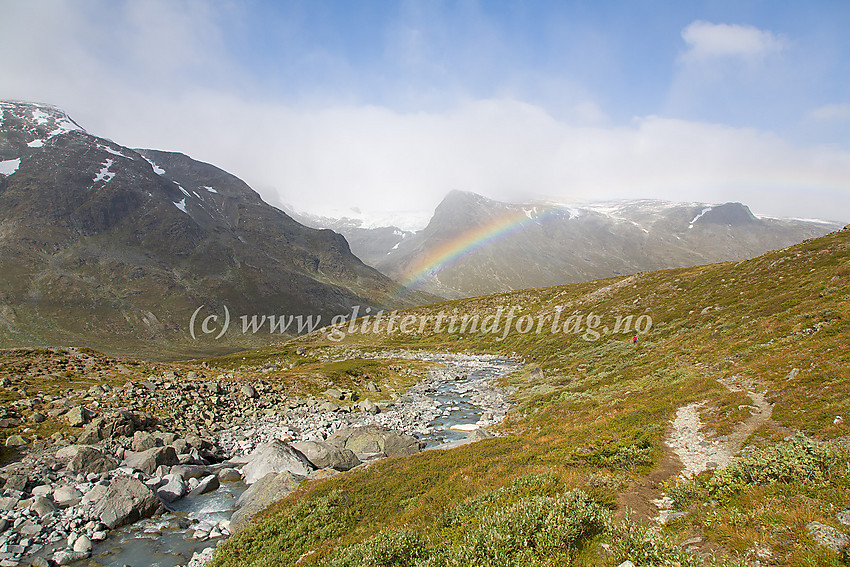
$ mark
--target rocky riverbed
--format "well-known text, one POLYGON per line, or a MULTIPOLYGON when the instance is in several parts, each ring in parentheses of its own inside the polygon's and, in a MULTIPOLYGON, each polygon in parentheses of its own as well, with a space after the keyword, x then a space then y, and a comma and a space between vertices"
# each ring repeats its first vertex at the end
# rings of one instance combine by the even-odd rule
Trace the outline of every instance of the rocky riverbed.
MULTIPOLYGON (((362 357, 415 358, 435 363, 422 380, 401 396, 375 403, 381 385, 368 380, 361 391, 331 388, 314 397, 287 397, 278 384, 267 380, 238 381, 223 373, 211 379, 191 370, 184 375, 173 370, 116 388, 100 385, 68 395, 27 398, 46 416, 64 420, 78 432, 22 446, 19 458, 0 469, 0 566, 71 564, 95 555, 99 564, 114 565, 122 556, 113 549, 149 534, 169 536, 171 560, 157 565, 185 564, 193 552, 202 550, 244 525, 256 511, 293 490, 304 479, 336 474, 381 457, 413 454, 423 449, 491 435, 486 428, 502 420, 509 409, 507 393, 493 387, 493 379, 516 368, 516 364, 496 357, 392 352, 358 354, 362 357), (161 420, 147 410, 165 405, 175 408, 174 419, 161 420)), ((126 561, 136 567, 152 563, 126 561)), ((194 561, 202 564, 205 556, 199 554, 194 561)), ((136 553, 144 560, 144 548, 136 553)))

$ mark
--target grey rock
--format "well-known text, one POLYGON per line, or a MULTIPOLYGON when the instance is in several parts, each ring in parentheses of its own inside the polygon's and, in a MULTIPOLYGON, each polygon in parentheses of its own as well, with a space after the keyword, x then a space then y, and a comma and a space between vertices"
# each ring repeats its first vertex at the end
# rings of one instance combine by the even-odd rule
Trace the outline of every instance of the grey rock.
POLYGON ((57 510, 56 505, 49 499, 45 497, 35 497, 30 507, 39 517, 43 517, 53 513, 57 510))
POLYGON ((152 475, 160 465, 170 466, 179 464, 179 459, 173 447, 168 446, 166 447, 156 447, 145 451, 126 454, 122 465, 138 470, 147 474, 152 475))
POLYGON ((327 440, 330 444, 350 450, 356 454, 359 459, 363 460, 386 456, 390 457, 414 455, 424 449, 424 443, 413 437, 399 432, 378 426, 369 426, 342 429, 327 440))
POLYGON ((241 480, 242 476, 240 472, 235 469, 231 468, 224 468, 218 472, 218 477, 220 481, 225 482, 236 482, 241 480))
POLYGON ((200 478, 209 474, 211 468, 201 465, 176 465, 171 468, 170 473, 178 475, 185 480, 193 478, 200 478))
POLYGON ((131 445, 131 450, 135 452, 141 452, 155 448, 157 445, 157 439, 151 434, 144 431, 134 431, 133 438, 131 445))
POLYGON ((480 428, 470 432, 466 438, 472 442, 493 438, 496 436, 493 433, 484 428, 480 428))
POLYGON ((78 552, 66 550, 56 552, 53 556, 53 561, 59 565, 66 565, 89 557, 89 553, 78 552))
POLYGON ((64 486, 56 489, 53 494, 53 501, 61 508, 77 505, 81 500, 83 495, 80 491, 73 487, 69 486, 64 486))
POLYGON ((107 472, 115 468, 118 464, 116 460, 93 447, 76 445, 63 448, 56 454, 61 460, 68 459, 67 469, 71 471, 85 474, 92 473, 102 473, 107 472))
POLYGON ((53 492, 53 488, 49 485, 41 485, 34 487, 31 491, 32 496, 40 496, 49 497, 53 492))
POLYGON ((26 520, 20 525, 16 529, 17 533, 23 536, 28 537, 32 537, 38 535, 43 531, 43 527, 39 524, 30 520, 26 520))
POLYGON ((832 527, 816 521, 808 523, 806 528, 812 538, 817 544, 828 547, 836 552, 840 552, 850 545, 850 536, 832 527))
POLYGON ((836 514, 836 519, 840 524, 845 525, 850 525, 850 508, 841 511, 836 514))
POLYGON ((324 395, 332 399, 341 400, 344 398, 342 391, 339 390, 339 389, 331 388, 324 392, 324 395))
POLYGON ((199 484, 189 494, 190 497, 194 497, 217 490, 220 486, 220 481, 216 475, 210 475, 200 480, 199 484))
POLYGON ((97 484, 84 495, 81 503, 86 504, 95 503, 99 501, 104 497, 108 490, 108 485, 102 484, 97 484))
POLYGON ((25 446, 29 444, 29 440, 21 435, 17 434, 14 434, 6 438, 5 446, 8 448, 12 448, 25 446))
POLYGON ((370 399, 366 399, 358 403, 358 407, 363 411, 372 414, 376 414, 380 412, 380 410, 370 399))
POLYGON ((86 425, 82 433, 77 438, 77 443, 84 445, 88 445, 95 444, 101 440, 101 423, 100 419, 86 425))
POLYGON ((375 382, 371 381, 368 381, 366 385, 367 390, 374 392, 380 392, 381 390, 375 382))
POLYGON ((92 542, 89 537, 85 535, 81 535, 74 543, 72 548, 74 552, 89 554, 92 550, 92 542))
POLYGON ((287 496, 297 488, 300 482, 299 478, 287 472, 269 473, 250 486, 240 497, 235 504, 236 510, 231 518, 230 530, 233 535, 246 527, 253 516, 273 503, 287 496))
POLYGON ((245 484, 252 484, 270 473, 288 472, 292 474, 305 477, 310 474, 313 467, 303 455, 281 440, 274 440, 261 446, 250 456, 250 460, 243 469, 244 480, 245 484))
POLYGON ((156 492, 158 497, 166 503, 171 503, 183 497, 188 491, 185 481, 178 475, 173 474, 164 475, 165 484, 159 487, 156 492))
POLYGON ((119 476, 113 480, 101 498, 93 507, 93 514, 102 523, 111 529, 149 517, 162 509, 160 500, 145 484, 135 478, 128 476, 119 476))
POLYGON ((250 399, 254 399, 259 398, 259 395, 254 387, 250 384, 245 383, 240 386, 240 393, 244 396, 250 399))
POLYGON ((12 474, 7 477, 3 488, 8 489, 6 490, 22 491, 25 489, 28 479, 28 475, 18 474, 12 474))
POLYGON ((357 466, 361 463, 360 459, 350 450, 343 447, 338 447, 326 442, 308 441, 293 443, 292 447, 305 456, 313 466, 319 469, 330 468, 340 471, 346 471, 357 466))
POLYGON ((70 426, 75 427, 81 427, 89 422, 91 418, 91 414, 89 410, 82 406, 76 406, 71 409, 65 414, 65 418, 70 426))

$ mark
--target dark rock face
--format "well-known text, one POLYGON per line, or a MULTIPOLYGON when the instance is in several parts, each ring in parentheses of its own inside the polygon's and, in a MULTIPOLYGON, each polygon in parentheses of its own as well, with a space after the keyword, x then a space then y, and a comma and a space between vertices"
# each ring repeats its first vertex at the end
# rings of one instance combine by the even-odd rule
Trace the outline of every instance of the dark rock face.
POLYGON ((712 207, 699 218, 694 224, 711 224, 733 226, 737 227, 756 224, 760 223, 760 220, 754 216, 748 207, 740 203, 726 203, 724 204, 712 207))
MULTIPOLYGON (((349 312, 353 306, 394 307, 404 305, 391 295, 395 286, 389 279, 356 259, 343 237, 331 231, 307 228, 265 202, 241 180, 213 166, 177 153, 130 149, 84 131, 59 109, 36 104, 0 102, 0 255, 0 340, 7 346, 30 343, 57 344, 77 340, 110 352, 129 352, 139 343, 172 345, 179 340, 188 341, 187 322, 195 309, 204 304, 208 310, 203 316, 227 306, 233 314, 322 315, 327 323, 332 316, 349 312)), ((264 337, 226 335, 214 347, 271 341, 268 328, 264 337)))

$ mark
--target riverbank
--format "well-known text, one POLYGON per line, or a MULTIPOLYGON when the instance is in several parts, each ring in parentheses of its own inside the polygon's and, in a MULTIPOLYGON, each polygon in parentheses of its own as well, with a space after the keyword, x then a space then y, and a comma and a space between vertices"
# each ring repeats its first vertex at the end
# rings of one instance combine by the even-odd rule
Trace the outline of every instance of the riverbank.
MULTIPOLYGON (((62 414, 62 419, 80 421, 77 439, 62 437, 28 447, 20 460, 5 466, 0 474, 5 479, 0 524, 5 523, 2 565, 66 564, 93 556, 100 565, 145 565, 145 557, 157 557, 157 566, 185 564, 192 554, 229 535, 231 510, 245 488, 237 468, 243 468, 254 451, 277 439, 291 446, 305 443, 324 444, 346 430, 368 427, 379 428, 416 438, 421 446, 435 447, 464 440, 471 432, 499 422, 508 411, 507 395, 494 386, 493 379, 517 366, 502 358, 462 355, 387 352, 358 354, 362 357, 420 360, 432 365, 423 379, 406 393, 375 403, 367 396, 382 386, 369 380, 362 392, 331 388, 316 397, 284 396, 274 383, 265 380, 233 381, 167 371, 142 383, 129 382, 121 388, 95 388, 62 414), (140 409, 163 404, 192 407, 174 432, 140 409), (212 406, 219 412, 243 416, 238 424, 232 418, 223 429, 203 421, 200 428, 195 416, 212 406), (122 500, 116 496, 129 493, 134 497, 122 500)), ((313 465, 304 477, 334 474, 330 467, 313 465)), ((75 400, 43 400, 43 409, 48 412, 75 400)), ((360 462, 382 457, 381 451, 356 455, 360 462)))

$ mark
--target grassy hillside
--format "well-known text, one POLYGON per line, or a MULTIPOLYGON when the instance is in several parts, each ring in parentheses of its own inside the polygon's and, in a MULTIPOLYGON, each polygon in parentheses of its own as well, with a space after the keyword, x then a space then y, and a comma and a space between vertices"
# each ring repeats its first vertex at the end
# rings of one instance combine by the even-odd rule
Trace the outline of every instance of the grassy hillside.
MULTIPOLYGON (((351 346, 396 347, 504 353, 526 361, 524 369, 508 377, 505 383, 517 387, 515 409, 501 428, 501 436, 449 451, 434 451, 403 459, 392 459, 309 485, 265 512, 256 524, 218 550, 214 565, 472 565, 616 565, 627 557, 640 565, 706 565, 712 555, 731 564, 839 565, 839 554, 815 543, 805 526, 814 520, 839 528, 834 514, 850 504, 850 472, 844 445, 848 435, 850 363, 850 230, 846 230, 748 261, 650 273, 578 285, 512 292, 419 308, 398 314, 413 317, 402 333, 402 319, 360 322, 356 333, 350 328, 304 337, 282 347, 280 353, 297 346, 310 351, 351 346), (679 486, 674 479, 681 466, 662 442, 679 407, 705 401, 698 409, 705 434, 712 438, 730 433, 751 414, 749 393, 764 392, 773 413, 744 441, 752 457, 729 468, 743 473, 709 480, 711 472, 679 486), (652 524, 657 511, 650 501, 670 488, 681 516, 665 523, 659 535, 640 527, 652 524), (503 316, 515 308, 509 333, 469 328, 474 316, 493 318, 502 308, 503 316), (804 434, 808 440, 783 441, 804 434), (468 328, 458 332, 465 316, 468 328)), ((250 355, 257 364, 277 358, 274 348, 250 355)))

